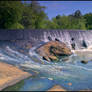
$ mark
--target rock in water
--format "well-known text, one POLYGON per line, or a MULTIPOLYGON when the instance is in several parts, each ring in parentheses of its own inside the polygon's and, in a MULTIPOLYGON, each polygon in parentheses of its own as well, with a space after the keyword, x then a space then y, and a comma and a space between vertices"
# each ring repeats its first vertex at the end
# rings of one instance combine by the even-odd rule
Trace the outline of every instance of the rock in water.
POLYGON ((55 38, 55 41, 61 41, 59 39, 55 38))
POLYGON ((67 91, 67 90, 63 88, 59 85, 54 85, 53 87, 48 90, 49 91, 53 91, 51 92, 56 91, 61 91, 59 92, 63 91, 67 91))
POLYGON ((81 63, 87 64, 88 62, 89 61, 82 60, 81 63))
POLYGON ((22 80, 31 76, 32 76, 32 75, 28 73, 23 71, 16 67, 12 65, 4 63, 0 61, 0 91, 5 88, 9 86, 11 86, 17 83, 22 80))
POLYGON ((48 42, 45 44, 41 46, 36 50, 38 54, 44 58, 45 60, 49 61, 53 61, 53 60, 57 61, 58 59, 58 57, 63 56, 68 56, 72 54, 71 50, 62 42, 55 41, 52 41, 48 42))

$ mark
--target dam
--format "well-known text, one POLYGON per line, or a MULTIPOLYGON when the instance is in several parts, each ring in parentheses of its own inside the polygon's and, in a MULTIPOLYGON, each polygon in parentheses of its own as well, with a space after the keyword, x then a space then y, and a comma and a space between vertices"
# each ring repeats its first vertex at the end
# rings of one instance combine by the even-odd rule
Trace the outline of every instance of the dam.
POLYGON ((24 45, 29 43, 33 46, 39 43, 40 42, 45 42, 49 41, 48 38, 49 36, 52 40, 56 40, 54 39, 56 38, 62 42, 65 42, 63 43, 67 44, 68 47, 71 48, 71 39, 74 38, 76 45, 76 49, 78 49, 82 48, 82 42, 84 39, 88 47, 89 46, 92 44, 92 30, 50 30, 38 29, 36 30, 30 29, 28 30, 0 30, 0 40, 3 41, 15 41, 15 43, 21 46, 25 46, 24 45))

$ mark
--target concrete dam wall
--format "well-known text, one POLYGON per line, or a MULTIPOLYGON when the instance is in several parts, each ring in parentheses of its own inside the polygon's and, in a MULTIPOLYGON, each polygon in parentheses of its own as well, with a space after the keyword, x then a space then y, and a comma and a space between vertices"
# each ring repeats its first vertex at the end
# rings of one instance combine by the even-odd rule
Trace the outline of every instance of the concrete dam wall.
POLYGON ((46 42, 49 41, 48 38, 49 36, 52 40, 56 40, 54 39, 56 38, 63 42, 67 44, 67 46, 71 48, 71 39, 74 38, 76 45, 76 49, 80 49, 82 46, 82 42, 84 39, 86 43, 89 47, 92 43, 92 30, 85 31, 81 30, 42 30, 38 29, 40 30, 36 29, 38 30, 0 30, 0 40, 3 41, 11 41, 9 40, 17 42, 15 43, 20 45, 22 45, 20 46, 25 45, 29 43, 33 45, 35 45, 39 43, 40 42, 44 42, 42 41, 46 42))

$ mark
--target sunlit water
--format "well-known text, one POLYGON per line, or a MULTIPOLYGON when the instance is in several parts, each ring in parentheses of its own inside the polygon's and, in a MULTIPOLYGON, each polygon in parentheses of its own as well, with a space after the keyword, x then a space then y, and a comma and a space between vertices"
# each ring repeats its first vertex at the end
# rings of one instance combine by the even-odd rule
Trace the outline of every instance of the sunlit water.
MULTIPOLYGON (((21 83, 21 82, 16 85, 12 86, 5 90, 17 90, 15 89, 16 87, 18 91, 38 91, 36 90, 42 91, 47 90, 53 86, 54 85, 60 85, 67 90, 77 90, 88 89, 92 89, 92 80, 91 82, 92 76, 92 61, 90 61, 86 64, 82 64, 80 61, 85 59, 84 56, 79 56, 75 54, 74 54, 71 56, 69 58, 66 62, 61 60, 57 63, 49 62, 42 60, 42 59, 35 51, 35 50, 40 44, 38 46, 34 47, 29 50, 29 55, 26 55, 17 51, 17 50, 12 49, 9 45, 5 46, 5 48, 0 48, 0 61, 6 62, 12 64, 16 66, 18 66, 26 71, 30 72, 28 73, 33 73, 33 74, 34 76, 30 78, 23 81, 23 83, 21 83), (68 83, 72 83, 71 87, 70 85, 69 87, 68 83), (37 74, 34 75, 34 73, 35 73, 37 74), (19 86, 20 85, 22 86, 19 86)), ((91 53, 85 53, 87 54, 85 56, 87 61, 87 56, 89 61, 89 55, 91 59, 91 53)))

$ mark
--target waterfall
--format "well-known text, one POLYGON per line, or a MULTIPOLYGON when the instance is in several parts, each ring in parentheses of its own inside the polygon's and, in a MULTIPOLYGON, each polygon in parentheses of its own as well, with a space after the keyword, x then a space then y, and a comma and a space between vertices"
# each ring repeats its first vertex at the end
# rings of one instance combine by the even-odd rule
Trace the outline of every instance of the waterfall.
POLYGON ((65 43, 70 49, 71 47, 71 39, 73 38, 75 39, 76 49, 78 49, 82 48, 82 42, 84 39, 88 47, 89 46, 92 44, 92 30, 84 30, 86 31, 82 30, 48 30, 40 29, 42 30, 36 29, 38 30, 33 30, 29 29, 31 30, 0 30, 0 40, 15 40, 15 43, 19 44, 18 45, 22 44, 24 45, 28 43, 29 42, 34 46, 40 42, 43 41, 41 42, 45 42, 49 41, 48 38, 49 37, 51 37, 52 40, 55 40, 55 38, 59 39, 60 41, 65 43))
POLYGON ((70 31, 62 30, 64 31, 58 30, 50 30, 46 32, 45 30, 43 37, 44 35, 44 39, 41 40, 46 41, 48 41, 48 37, 51 37, 53 41, 54 39, 55 41, 55 38, 59 39, 60 41, 65 43, 70 49, 71 47, 71 39, 74 38, 76 46, 76 49, 81 49, 82 45, 82 41, 85 40, 85 41, 88 47, 89 46, 92 44, 92 38, 91 40, 92 36, 92 31, 70 31))

